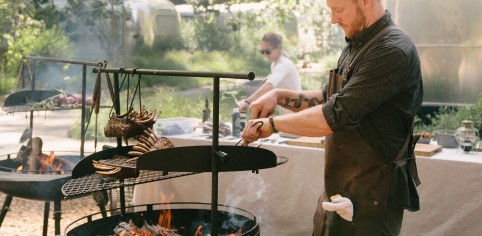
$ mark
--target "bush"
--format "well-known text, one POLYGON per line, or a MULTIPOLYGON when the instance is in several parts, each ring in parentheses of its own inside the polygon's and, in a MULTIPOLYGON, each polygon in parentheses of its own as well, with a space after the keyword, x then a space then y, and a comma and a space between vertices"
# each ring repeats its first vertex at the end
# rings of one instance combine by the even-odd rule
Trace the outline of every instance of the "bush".
POLYGON ((451 108, 449 107, 441 107, 438 113, 434 115, 428 115, 427 118, 432 122, 428 125, 422 123, 420 118, 417 118, 415 124, 415 131, 427 131, 432 133, 436 130, 455 130, 461 126, 463 120, 470 120, 474 122, 474 127, 479 130, 479 134, 482 133, 482 92, 473 105, 466 107, 451 108))

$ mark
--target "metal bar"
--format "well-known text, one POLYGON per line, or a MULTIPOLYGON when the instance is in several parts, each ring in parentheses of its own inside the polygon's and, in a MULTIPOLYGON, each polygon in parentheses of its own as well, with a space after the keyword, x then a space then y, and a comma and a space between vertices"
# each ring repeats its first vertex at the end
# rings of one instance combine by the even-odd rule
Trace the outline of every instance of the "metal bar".
POLYGON ((7 195, 4 201, 4 203, 0 213, 0 228, 6 215, 9 210, 10 212, 10 207, 13 197, 9 195, 7 195))
POLYGON ((86 106, 86 89, 87 65, 83 65, 82 68, 82 100, 81 119, 81 138, 80 155, 81 160, 84 156, 84 148, 86 131, 85 128, 86 106))
POLYGON ((120 204, 121 216, 124 217, 125 217, 126 213, 125 195, 125 190, 124 186, 120 186, 119 190, 120 204))
POLYGON ((48 222, 50 207, 50 202, 48 201, 46 201, 44 205, 44 218, 43 227, 43 231, 42 235, 45 236, 47 236, 48 228, 48 222))
POLYGON ((23 56, 24 59, 42 61, 46 61, 62 63, 77 64, 93 66, 98 66, 99 64, 100 63, 83 61, 71 60, 55 58, 44 57, 34 56, 23 56))
POLYGON ((54 230, 55 235, 60 235, 60 231, 61 231, 60 227, 61 215, 61 201, 59 200, 54 200, 54 226, 55 232, 54 230))
POLYGON ((218 211, 218 185, 219 161, 216 154, 219 149, 219 97, 220 77, 214 77, 213 80, 213 136, 212 140, 211 163, 212 182, 211 221, 211 235, 218 235, 217 217, 218 211))
MULTIPOLYGON (((118 72, 114 72, 114 95, 115 99, 114 104, 115 113, 116 115, 120 115, 120 93, 119 74, 118 72)), ((118 137, 117 140, 117 147, 122 147, 122 138, 118 137)))
POLYGON ((146 69, 124 68, 99 68, 97 67, 92 69, 94 73, 100 72, 113 73, 121 73, 137 74, 148 75, 169 76, 173 76, 196 77, 224 78, 241 79, 245 79, 254 80, 255 76, 253 72, 246 73, 224 72, 218 72, 196 71, 190 71, 168 70, 152 70, 146 69))

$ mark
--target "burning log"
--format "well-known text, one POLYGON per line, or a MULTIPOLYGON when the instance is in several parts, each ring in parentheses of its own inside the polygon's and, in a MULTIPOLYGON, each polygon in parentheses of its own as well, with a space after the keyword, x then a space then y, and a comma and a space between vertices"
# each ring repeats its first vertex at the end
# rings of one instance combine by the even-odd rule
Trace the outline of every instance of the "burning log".
POLYGON ((28 161, 27 166, 28 164, 28 170, 31 171, 35 171, 39 170, 40 164, 38 160, 39 160, 39 158, 42 154, 42 147, 43 143, 41 139, 37 137, 33 137, 35 138, 30 139, 27 144, 27 150, 29 150, 28 161))
POLYGON ((49 155, 42 153, 42 149, 43 143, 42 139, 38 137, 34 137, 29 140, 26 146, 22 146, 17 154, 16 159, 17 162, 21 163, 21 165, 18 169, 27 172, 37 172, 41 173, 52 172, 60 171, 60 169, 73 169, 74 163, 71 162, 61 157, 55 157, 54 153, 52 150, 49 155))
POLYGON ((130 223, 124 222, 120 222, 114 229, 114 234, 117 236, 133 236, 137 235, 154 236, 160 235, 165 236, 180 236, 182 235, 178 234, 176 230, 169 229, 158 225, 149 225, 144 219, 141 226, 137 226, 132 219, 128 222, 130 223))

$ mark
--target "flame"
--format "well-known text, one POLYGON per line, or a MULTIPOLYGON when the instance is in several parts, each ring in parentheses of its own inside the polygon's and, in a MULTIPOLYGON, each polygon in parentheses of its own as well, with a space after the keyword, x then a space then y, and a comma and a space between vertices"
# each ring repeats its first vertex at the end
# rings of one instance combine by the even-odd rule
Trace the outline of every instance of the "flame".
POLYGON ((65 173, 63 172, 65 171, 61 169, 63 163, 56 161, 54 151, 50 151, 50 153, 49 155, 43 154, 38 158, 40 165, 39 169, 42 173, 42 171, 60 171, 61 174, 65 173))
POLYGON ((194 236, 202 236, 202 232, 201 229, 202 231, 202 226, 200 226, 202 225, 198 226, 197 230, 195 232, 194 236))
POLYGON ((161 199, 160 203, 167 203, 167 208, 166 210, 162 210, 162 214, 159 216, 158 223, 159 226, 169 229, 171 229, 171 222, 172 216, 169 203, 174 197, 174 193, 170 193, 172 194, 168 197, 170 198, 168 200, 167 197, 164 193, 161 193, 161 199))
POLYGON ((229 236, 241 236, 243 234, 242 229, 241 227, 239 230, 234 233, 226 235, 229 236))
POLYGON ((23 167, 23 165, 20 165, 17 169, 16 171, 18 172, 22 171, 23 167))
POLYGON ((168 208, 167 210, 163 210, 162 213, 159 218, 158 223, 159 226, 164 227, 168 229, 171 229, 171 221, 172 215, 170 209, 168 208))

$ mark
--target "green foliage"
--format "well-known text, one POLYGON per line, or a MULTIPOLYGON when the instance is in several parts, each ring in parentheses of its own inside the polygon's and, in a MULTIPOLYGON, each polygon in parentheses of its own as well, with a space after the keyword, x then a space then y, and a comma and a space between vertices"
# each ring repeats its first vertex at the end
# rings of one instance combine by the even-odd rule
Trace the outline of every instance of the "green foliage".
POLYGON ((482 133, 482 92, 473 105, 465 107, 452 108, 448 107, 442 107, 437 114, 433 115, 428 115, 427 117, 432 123, 428 125, 423 123, 420 118, 417 118, 415 124, 415 132, 424 131, 433 133, 433 131, 438 130, 455 130, 461 126, 463 120, 470 120, 474 122, 474 127, 479 129, 479 133, 482 133))
POLYGON ((313 29, 313 33, 316 38, 316 44, 319 48, 319 51, 315 54, 321 53, 321 55, 337 53, 342 49, 345 44, 344 37, 344 33, 341 27, 337 25, 331 24, 331 11, 326 5, 325 1, 312 0, 308 0, 303 2, 301 11, 306 15, 306 19, 309 21, 304 25, 302 30, 309 32, 313 29))
POLYGON ((23 62, 23 56, 28 55, 35 56, 39 55, 47 57, 68 58, 71 53, 69 45, 69 40, 64 36, 63 32, 59 27, 55 26, 49 29, 45 25, 42 21, 37 21, 27 16, 19 15, 16 21, 17 25, 14 33, 2 35, 7 39, 8 48, 4 55, 6 68, 5 73, 7 78, 0 85, 1 86, 10 86, 8 87, 0 87, 0 90, 7 91, 13 88, 12 85, 14 84, 20 70, 20 66, 23 62))

